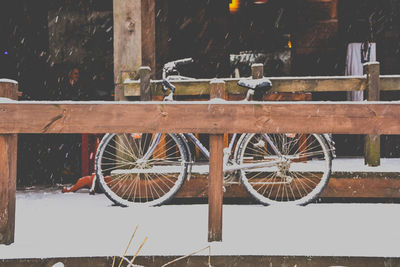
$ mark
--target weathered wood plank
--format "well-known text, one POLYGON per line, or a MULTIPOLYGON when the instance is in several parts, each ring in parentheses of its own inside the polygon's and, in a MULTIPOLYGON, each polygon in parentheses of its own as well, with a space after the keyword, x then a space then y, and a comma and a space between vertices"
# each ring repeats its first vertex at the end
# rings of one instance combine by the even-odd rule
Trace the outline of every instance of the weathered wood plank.
MULTIPOLYGON (((348 256, 310 256, 312 255, 304 256, 289 256, 285 255, 273 256, 269 256, 268 252, 263 255, 242 255, 235 250, 231 255, 197 255, 194 257, 189 257, 173 264, 172 266, 177 267, 212 266, 207 263, 212 262, 213 266, 241 266, 245 267, 252 266, 307 266, 311 267, 330 266, 372 267, 381 266, 400 266, 400 257, 348 256)), ((78 257, 34 258, 0 259, 0 266, 5 267, 32 267, 53 266, 55 262, 63 262, 67 266, 82 266, 89 267, 112 266, 113 262, 113 257, 107 256, 82 256, 78 257)), ((178 256, 154 255, 143 255, 139 254, 135 260, 139 265, 148 267, 161 266, 168 262, 175 260, 178 256)), ((324 240, 324 242, 335 242, 336 238, 333 240, 324 240)), ((370 234, 367 238, 375 237, 375 234, 370 234)), ((26 256, 22 253, 21 256, 26 256)))
POLYGON ((142 65, 150 67, 153 71, 154 74, 156 70, 156 57, 155 59, 156 51, 156 45, 155 41, 156 37, 155 32, 155 23, 156 25, 155 16, 155 0, 141 0, 141 18, 142 24, 141 33, 142 65))
MULTIPOLYGON (((350 173, 340 172, 333 172, 327 186, 322 192, 321 197, 330 198, 400 198, 400 175, 397 173, 384 173, 362 172, 354 172, 350 173)), ((206 198, 208 195, 208 176, 205 174, 192 174, 191 179, 186 181, 175 197, 176 198, 206 198)), ((226 186, 226 192, 224 192, 224 198, 251 198, 243 186, 238 183, 226 186)))
MULTIPOLYGON (((272 92, 316 92, 349 91, 357 91, 366 89, 366 76, 332 76, 328 77, 324 76, 316 77, 272 77, 270 78, 273 84, 272 92)), ((173 82, 177 89, 175 95, 205 95, 209 94, 209 90, 208 85, 211 79, 196 79, 198 80, 177 81, 173 82)), ((400 75, 380 75, 381 91, 393 91, 400 90, 400 75)), ((128 83, 123 84, 125 96, 140 96, 140 88, 139 81, 131 81, 128 83)), ((225 79, 227 93, 243 93, 247 90, 237 85, 238 78, 225 79)), ((162 95, 161 84, 161 80, 153 80, 151 84, 152 95, 162 95)))
MULTIPOLYGON (((272 92, 318 92, 341 91, 352 91, 365 90, 366 86, 366 78, 363 76, 355 77, 343 76, 317 77, 271 77, 270 79, 273 85, 272 92)), ((209 94, 209 89, 208 85, 211 80, 209 79, 192 79, 194 80, 177 81, 173 82, 177 89, 175 95, 205 95, 209 94)), ((223 79, 226 83, 226 87, 227 93, 243 93, 248 90, 237 85, 239 79, 235 78, 229 78, 227 79, 223 79)), ((123 84, 125 96, 140 96, 140 86, 138 81, 131 81, 131 82, 123 84)), ((161 80, 152 80, 151 85, 152 95, 162 95, 161 80)), ((385 78, 385 83, 383 84, 391 87, 389 88, 395 88, 395 78, 385 78)))
POLYGON ((145 67, 141 66, 139 70, 141 84, 140 82, 140 92, 141 90, 140 96, 140 100, 143 101, 151 101, 152 99, 150 88, 151 68, 149 67, 145 67))
POLYGON ((392 134, 400 134, 400 103, 386 102, 355 103, 332 102, 328 103, 280 102, 261 102, 256 104, 231 101, 223 103, 195 102, 177 102, 173 103, 159 102, 98 102, 81 102, 67 105, 68 101, 47 103, 35 102, 14 102, 0 101, 0 133, 88 133, 121 132, 184 132, 217 133, 269 132, 274 133, 290 132, 305 133, 315 133, 392 134))
POLYGON ((395 91, 400 90, 400 75, 380 75, 380 90, 383 91, 395 91))
MULTIPOLYGON (((17 134, 0 134, 0 244, 10 244, 14 242, 15 216, 16 192, 17 161, 17 134)), ((4 97, 12 99, 18 99, 18 85, 15 81, 4 80, 0 80, 0 97, 4 97)))
POLYGON ((7 79, 0 79, 0 97, 4 98, 8 98, 13 100, 17 100, 20 95, 21 92, 18 91, 18 84, 16 81, 7 79))
POLYGON ((169 14, 169 1, 161 0, 156 0, 156 7, 155 14, 156 12, 155 21, 156 19, 155 26, 155 30, 156 38, 155 36, 156 47, 155 51, 156 67, 153 71, 153 78, 157 77, 161 77, 162 70, 163 64, 169 61, 168 56, 170 55, 169 51, 170 47, 169 36, 170 36, 169 29, 169 20, 168 22, 169 14))
POLYGON ((122 82, 121 77, 121 71, 137 72, 142 64, 142 53, 141 10, 141 1, 135 0, 113 0, 113 20, 114 48, 114 81, 116 85, 115 90, 115 100, 125 100, 124 91, 124 87, 117 85, 122 82))
POLYGON ((217 241, 222 241, 222 214, 223 206, 222 208, 223 194, 223 134, 210 134, 210 150, 209 169, 208 192, 208 201, 209 211, 208 220, 209 224, 208 231, 208 242, 217 241))
MULTIPOLYGON (((223 208, 222 204, 223 198, 223 158, 224 138, 223 134, 211 134, 210 138, 209 178, 208 199, 209 213, 208 242, 217 241, 222 241, 222 212, 223 208)), ((225 82, 220 80, 215 80, 210 83, 210 98, 213 99, 217 98, 221 99, 225 99, 225 82)))
POLYGON ((15 216, 16 193, 17 157, 17 137, 15 134, 3 135, 0 135, 0 244, 10 244, 14 242, 15 216))
MULTIPOLYGON (((368 63, 364 64, 364 72, 367 76, 366 99, 369 101, 380 101, 380 77, 379 79, 380 71, 380 67, 378 62, 374 62, 372 63, 368 63)), ((365 146, 364 152, 365 164, 369 166, 380 166, 380 136, 375 134, 365 135, 364 148, 365 146)))

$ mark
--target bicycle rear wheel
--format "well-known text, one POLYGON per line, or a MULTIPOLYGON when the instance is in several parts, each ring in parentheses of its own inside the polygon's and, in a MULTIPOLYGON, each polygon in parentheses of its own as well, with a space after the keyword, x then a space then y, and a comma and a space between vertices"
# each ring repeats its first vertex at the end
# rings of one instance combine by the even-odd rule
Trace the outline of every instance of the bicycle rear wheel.
POLYGON ((172 198, 182 185, 187 175, 187 153, 183 142, 179 136, 175 134, 166 134, 168 135, 139 133, 115 134, 111 133, 104 136, 99 146, 96 156, 95 164, 97 181, 108 198, 118 205, 126 207, 129 206, 154 206, 163 204, 172 198), (149 150, 152 150, 147 158, 143 158, 149 150))
POLYGON ((266 162, 273 162, 273 166, 269 166, 265 167, 261 166, 251 169, 240 169, 241 182, 249 193, 263 205, 286 204, 305 205, 317 197, 322 191, 328 182, 331 171, 331 163, 332 157, 325 139, 322 135, 316 134, 246 134, 241 137, 235 154, 237 163, 241 165, 266 162), (273 144, 280 153, 274 150, 269 142, 273 144))

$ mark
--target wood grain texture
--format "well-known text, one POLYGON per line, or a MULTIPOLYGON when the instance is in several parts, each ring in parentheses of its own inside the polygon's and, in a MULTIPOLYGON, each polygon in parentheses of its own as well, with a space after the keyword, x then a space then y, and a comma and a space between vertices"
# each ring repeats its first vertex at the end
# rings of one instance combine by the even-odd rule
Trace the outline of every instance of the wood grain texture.
POLYGON ((264 75, 264 69, 263 64, 257 63, 259 64, 252 64, 251 69, 252 75, 252 79, 261 79, 264 75))
POLYGON ((141 90, 140 96, 140 100, 143 101, 151 101, 152 99, 150 87, 151 70, 150 67, 145 67, 141 66, 139 70, 141 84, 140 82, 140 92, 141 90))
POLYGON ((379 101, 380 99, 380 66, 378 62, 374 63, 370 63, 364 64, 363 69, 367 79, 366 82, 366 96, 367 94, 366 100, 371 101, 379 101))
MULTIPOLYGON (((209 138, 210 151, 209 166, 208 204, 209 208, 209 215, 208 240, 209 242, 216 241, 222 241, 222 230, 223 190, 223 158, 224 138, 224 134, 211 134, 209 138)), ((221 80, 213 80, 210 84, 210 96, 211 100, 216 98, 225 99, 225 82, 221 80)))
POLYGON ((380 75, 380 90, 383 91, 396 91, 400 90, 400 75, 380 75))
MULTIPOLYGON (((17 134, 0 134, 0 244, 10 244, 14 242, 15 216, 16 194, 17 159, 17 134)), ((18 99, 18 83, 0 81, 0 97, 4 97, 15 100, 18 99)))
POLYGON ((152 70, 154 74, 153 79, 162 77, 162 68, 164 63, 168 62, 168 56, 170 55, 169 48, 170 50, 169 44, 170 46, 169 37, 170 36, 169 29, 169 1, 161 0, 156 0, 156 16, 155 20, 156 20, 155 26, 156 40, 155 38, 156 46, 155 56, 156 62, 156 68, 152 70))
MULTIPOLYGON (((142 34, 141 27, 142 29, 141 16, 141 1, 137 0, 113 0, 113 12, 114 56, 114 80, 115 84, 122 83, 121 76, 121 72, 125 71, 136 72, 142 64, 142 34)), ((126 100, 124 96, 124 88, 116 85, 115 92, 115 100, 126 100)))
MULTIPOLYGON (((320 92, 343 91, 357 91, 366 89, 366 78, 361 76, 359 77, 331 76, 333 77, 271 77, 270 79, 273 85, 271 92, 320 92)), ((175 95, 209 95, 209 86, 210 79, 192 79, 194 80, 174 81, 174 85, 176 86, 176 91, 175 95)), ((226 83, 226 87, 227 93, 243 93, 248 90, 237 85, 239 79, 235 78, 229 78, 227 79, 223 79, 226 83)), ((140 85, 138 80, 133 82, 123 84, 125 96, 140 96, 140 85)), ((399 78, 384 78, 383 87, 386 86, 392 90, 400 90, 400 85, 396 84, 400 82, 400 75, 399 78)), ((151 83, 151 87, 152 95, 162 95, 162 89, 161 80, 153 80, 151 83)))
POLYGON ((156 22, 155 17, 155 0, 141 0, 141 20, 142 24, 141 33, 142 65, 150 67, 154 72, 156 69, 156 45, 155 41, 156 37, 155 30, 155 26, 156 22))
MULTIPOLYGON (((333 172, 327 186, 322 193, 320 197, 329 198, 400 198, 400 177, 399 173, 384 173, 362 172, 333 172)), ((207 198, 208 194, 208 175, 204 174, 192 174, 191 179, 186 181, 175 197, 176 198, 207 198)), ((226 187, 226 191, 223 196, 225 198, 250 198, 250 196, 242 185, 238 184, 233 184, 226 187)))
POLYGON ((333 103, 275 102, 245 103, 232 101, 219 104, 212 104, 208 102, 177 102, 173 103, 159 102, 126 102, 122 103, 106 102, 99 104, 92 102, 81 102, 77 103, 59 102, 46 103, 36 102, 17 102, 13 103, 0 101, 0 133, 77 133, 136 132, 164 132, 174 133, 179 132, 212 133, 216 134, 221 133, 267 132, 274 133, 294 132, 301 133, 316 133, 391 134, 400 134, 400 103, 386 102, 358 103, 347 103, 337 102, 333 103))
POLYGON ((13 100, 17 100, 20 93, 18 90, 18 84, 16 81, 0 79, 0 97, 8 98, 13 100))
MULTIPOLYGON (((364 64, 363 68, 367 78, 366 97, 368 101, 380 101, 380 77, 379 79, 380 71, 380 66, 378 62, 373 63, 368 63, 364 64)), ((370 135, 366 135, 364 142, 364 152, 365 164, 369 166, 380 166, 380 136, 375 134, 370 135)))
POLYGON ((15 216, 16 187, 17 147, 17 136, 13 134, 14 135, 0 135, 0 244, 10 244, 14 242, 15 216))
POLYGON ((223 134, 210 134, 210 151, 209 168, 208 193, 209 218, 208 237, 208 242, 217 241, 222 241, 222 216, 223 184, 223 134))
MULTIPOLYGON (((350 91, 356 91, 365 90, 367 85, 366 77, 364 76, 355 77, 349 76, 317 76, 313 77, 271 77, 270 79, 273 84, 272 92, 317 92, 350 91)), ((177 88, 176 95, 205 95, 209 94, 209 90, 208 85, 211 80, 209 79, 192 79, 194 80, 180 81, 175 81, 174 84, 177 88)), ((400 75, 380 75, 380 91, 396 91, 400 90, 400 75)), ((244 93, 247 89, 237 86, 238 78, 228 78, 223 80, 226 82, 226 87, 227 93, 244 93)), ((139 81, 133 81, 135 82, 123 84, 124 90, 124 94, 127 96, 140 96, 140 88, 139 81)), ((153 80, 151 84, 152 95, 162 95, 161 84, 161 80, 153 80)))
POLYGON ((222 80, 215 80, 210 82, 210 99, 216 98, 225 99, 226 99, 226 95, 225 82, 222 80))

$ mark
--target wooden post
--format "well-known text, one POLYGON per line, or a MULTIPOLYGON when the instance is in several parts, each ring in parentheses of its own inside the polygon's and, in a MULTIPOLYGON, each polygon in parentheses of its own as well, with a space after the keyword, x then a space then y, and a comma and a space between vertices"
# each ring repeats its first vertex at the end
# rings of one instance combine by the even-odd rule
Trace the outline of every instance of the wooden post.
POLYGON ((160 78, 162 73, 162 67, 165 62, 169 61, 169 49, 170 44, 169 39, 169 23, 168 19, 169 7, 169 1, 162 0, 158 0, 156 3, 156 9, 154 13, 157 14, 155 17, 156 22, 155 27, 156 38, 155 43, 156 41, 155 57, 156 63, 156 67, 153 71, 153 78, 160 78))
MULTIPOLYGON (((223 152, 224 134, 210 134, 210 148, 209 171, 209 185, 208 192, 209 214, 208 242, 216 241, 222 241, 222 215, 223 193, 223 152)), ((210 98, 224 98, 225 94, 225 82, 223 81, 215 80, 210 83, 210 98)))
POLYGON ((137 72, 142 64, 142 46, 141 33, 141 1, 135 0, 113 0, 113 14, 114 50, 114 81, 116 85, 115 88, 115 100, 128 100, 124 95, 124 87, 120 84, 122 83, 121 74, 124 71, 133 71, 137 72))
MULTIPOLYGON (((151 68, 146 66, 142 66, 139 70, 140 78, 140 100, 143 101, 151 101, 152 99, 150 84, 151 78, 151 68)), ((153 154, 153 157, 157 158, 161 158, 165 159, 166 157, 166 135, 164 134, 163 133, 160 139, 159 144, 156 148, 153 154)))
MULTIPOLYGON (((17 134, 0 134, 0 244, 4 244, 8 245, 14 242, 15 222, 16 183, 17 167, 17 134)), ((18 99, 18 85, 15 81, 7 80, 0 80, 0 97, 4 97, 16 100, 18 99)))
POLYGON ((123 80, 121 76, 123 72, 134 73, 130 76, 137 76, 139 68, 143 65, 150 66, 151 69, 155 70, 155 0, 113 0, 114 38, 114 71, 115 93, 115 100, 128 100, 124 95, 124 87, 122 84, 123 80))
POLYGON ((150 85, 151 71, 150 67, 143 66, 139 68, 140 80, 140 100, 143 101, 150 101, 152 100, 151 91, 150 85))
POLYGON ((255 63, 257 64, 252 64, 251 68, 252 72, 252 79, 259 79, 263 77, 263 64, 259 63, 255 63))
MULTIPOLYGON (((380 67, 378 62, 373 62, 364 64, 364 74, 367 74, 366 99, 369 101, 380 101, 380 67)), ((364 147, 365 148, 364 153, 365 164, 369 166, 380 166, 380 135, 371 134, 365 136, 364 147)))
POLYGON ((155 16, 155 0, 141 0, 141 19, 142 23, 141 36, 142 64, 144 66, 148 66, 152 69, 155 74, 156 72, 156 52, 155 41, 156 37, 155 30, 156 21, 155 16))

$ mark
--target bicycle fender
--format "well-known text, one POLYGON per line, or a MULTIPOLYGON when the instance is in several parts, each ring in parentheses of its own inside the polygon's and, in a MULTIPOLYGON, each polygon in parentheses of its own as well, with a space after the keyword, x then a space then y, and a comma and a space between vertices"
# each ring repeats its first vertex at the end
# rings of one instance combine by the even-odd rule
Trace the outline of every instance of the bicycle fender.
POLYGON ((188 143, 187 138, 183 135, 185 134, 179 134, 178 136, 181 138, 183 143, 184 143, 186 150, 188 158, 187 157, 188 169, 187 180, 190 180, 191 176, 191 172, 193 163, 193 159, 192 156, 188 143))
POLYGON ((336 152, 335 143, 331 134, 320 134, 323 136, 324 140, 328 146, 331 153, 332 158, 335 158, 336 156, 336 152))

